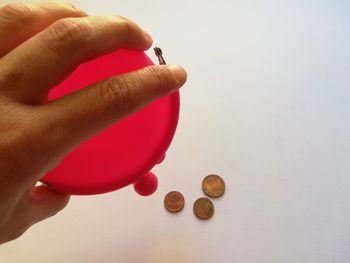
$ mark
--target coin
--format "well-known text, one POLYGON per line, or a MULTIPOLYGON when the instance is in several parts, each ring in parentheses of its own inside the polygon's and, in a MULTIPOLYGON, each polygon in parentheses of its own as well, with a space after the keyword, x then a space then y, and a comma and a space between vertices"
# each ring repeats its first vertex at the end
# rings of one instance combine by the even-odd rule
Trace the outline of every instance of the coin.
POLYGON ((212 174, 207 176, 203 179, 202 186, 202 188, 205 194, 211 197, 218 197, 222 195, 225 191, 225 184, 223 180, 220 176, 212 174))
POLYGON ((181 193, 176 191, 172 191, 167 194, 164 199, 164 204, 167 210, 171 212, 178 212, 182 210, 184 206, 184 197, 181 193))
POLYGON ((194 204, 193 207, 194 214, 200 219, 209 219, 214 213, 214 206, 212 202, 207 198, 202 198, 204 197, 197 199, 194 204))

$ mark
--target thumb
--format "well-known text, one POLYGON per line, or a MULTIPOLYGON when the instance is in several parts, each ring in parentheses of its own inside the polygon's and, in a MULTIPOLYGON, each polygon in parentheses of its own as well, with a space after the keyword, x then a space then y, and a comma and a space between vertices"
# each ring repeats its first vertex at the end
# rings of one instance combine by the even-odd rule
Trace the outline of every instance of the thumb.
POLYGON ((66 207, 69 201, 70 197, 69 195, 60 194, 53 191, 49 187, 45 185, 40 185, 42 186, 37 186, 32 188, 31 195, 30 215, 33 224, 53 216, 66 207))

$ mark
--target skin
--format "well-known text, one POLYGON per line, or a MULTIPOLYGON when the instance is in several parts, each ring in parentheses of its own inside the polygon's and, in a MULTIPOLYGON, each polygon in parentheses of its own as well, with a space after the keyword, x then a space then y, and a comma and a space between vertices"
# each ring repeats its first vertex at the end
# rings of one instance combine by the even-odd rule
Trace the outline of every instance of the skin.
POLYGON ((64 79, 81 63, 121 48, 136 50, 146 50, 152 46, 151 36, 129 19, 119 16, 103 16, 93 17, 67 3, 45 1, 39 4, 11 4, 0 8, 0 169, 0 244, 18 238, 32 225, 56 214, 66 206, 70 197, 51 191, 49 187, 44 185, 36 186, 37 182, 49 171, 59 164, 64 157, 81 143, 127 115, 133 113, 159 97, 168 95, 177 90, 185 83, 187 76, 185 70, 179 66, 152 66, 119 76, 115 76, 49 103, 47 99, 50 89, 64 79))

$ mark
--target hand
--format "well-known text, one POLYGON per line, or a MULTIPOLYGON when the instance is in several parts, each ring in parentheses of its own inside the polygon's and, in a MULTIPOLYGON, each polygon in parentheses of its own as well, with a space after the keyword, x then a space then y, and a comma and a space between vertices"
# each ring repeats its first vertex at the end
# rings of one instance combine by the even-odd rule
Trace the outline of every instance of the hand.
POLYGON ((151 66, 134 72, 111 78, 51 102, 47 103, 48 91, 68 76, 77 66, 83 62, 113 51, 119 48, 138 50, 147 50, 152 44, 152 38, 131 20, 118 16, 91 17, 69 4, 46 2, 39 4, 11 4, 0 9, 0 226, 0 243, 12 240, 20 236, 32 225, 54 215, 66 206, 70 197, 53 192, 46 185, 35 186, 39 179, 52 169, 71 151, 90 137, 127 115, 139 109, 157 98, 170 94, 182 86, 186 80, 186 72, 179 66, 151 66))

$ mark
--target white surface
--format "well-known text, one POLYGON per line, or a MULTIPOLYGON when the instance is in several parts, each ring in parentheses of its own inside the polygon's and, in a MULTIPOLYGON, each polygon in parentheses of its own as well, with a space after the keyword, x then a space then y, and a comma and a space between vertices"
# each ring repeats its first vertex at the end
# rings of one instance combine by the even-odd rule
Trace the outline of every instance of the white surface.
POLYGON ((192 1, 186 0, 164 1, 104 1, 72 1, 94 14, 122 14, 135 20, 152 34, 156 44, 163 48, 167 62, 183 64, 189 72, 188 83, 182 92, 182 113, 178 132, 165 162, 154 170, 159 176, 160 185, 157 193, 145 199, 134 193, 131 187, 106 195, 87 197, 74 197, 67 209, 54 218, 35 226, 18 240, 0 247, 0 263, 37 263, 154 262, 205 263, 209 262, 270 263, 346 263, 350 262, 350 129, 350 32, 350 1, 318 0, 275 1, 241 0, 192 1), (215 216, 208 222, 197 221, 192 212, 193 201, 201 195, 201 179, 210 172, 218 173, 226 180, 227 192, 223 198, 215 200, 215 216), (184 193, 187 203, 183 212, 175 216, 163 210, 163 198, 167 191, 176 189, 184 193))

